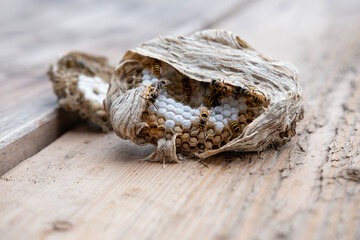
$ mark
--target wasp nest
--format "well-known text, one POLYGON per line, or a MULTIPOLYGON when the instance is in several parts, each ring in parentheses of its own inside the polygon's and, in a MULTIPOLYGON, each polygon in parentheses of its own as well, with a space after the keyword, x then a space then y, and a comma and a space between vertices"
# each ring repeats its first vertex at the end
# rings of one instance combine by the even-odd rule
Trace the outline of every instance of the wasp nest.
POLYGON ((76 112, 78 112, 81 118, 88 119, 92 122, 98 125, 105 131, 111 130, 111 124, 107 115, 103 107, 103 101, 106 95, 111 75, 114 68, 108 64, 105 58, 89 56, 89 55, 77 52, 70 52, 63 57, 55 64, 50 67, 48 74, 53 84, 54 91, 59 99, 59 105, 66 110, 76 112))
POLYGON ((127 52, 112 76, 109 89, 104 103, 105 109, 108 113, 114 130, 121 138, 128 139, 140 145, 152 143, 157 146, 156 151, 146 158, 150 160, 159 161, 178 161, 180 156, 193 156, 204 158, 225 151, 261 151, 270 146, 283 144, 295 135, 296 122, 303 118, 303 106, 300 87, 297 82, 297 71, 291 64, 264 57, 235 35, 224 30, 208 30, 196 33, 188 37, 159 37, 127 52))

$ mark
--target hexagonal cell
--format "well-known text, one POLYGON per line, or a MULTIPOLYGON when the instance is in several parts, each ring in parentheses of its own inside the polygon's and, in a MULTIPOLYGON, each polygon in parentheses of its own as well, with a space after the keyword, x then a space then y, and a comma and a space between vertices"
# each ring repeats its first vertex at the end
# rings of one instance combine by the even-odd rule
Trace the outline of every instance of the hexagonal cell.
POLYGON ((191 127, 191 121, 189 120, 184 120, 182 123, 182 128, 183 126, 184 130, 189 130, 191 127))
POLYGON ((191 152, 190 148, 190 144, 188 142, 184 142, 184 144, 183 142, 181 146, 182 150, 182 153, 185 154, 185 155, 190 153, 191 152))
POLYGON ((189 132, 190 136, 193 137, 197 137, 199 134, 199 130, 197 129, 194 130, 189 132))
POLYGON ((215 145, 219 145, 221 143, 222 139, 223 138, 219 135, 215 135, 213 138, 213 144, 215 145))
POLYGON ((190 134, 188 133, 183 133, 181 136, 181 140, 184 141, 188 141, 190 138, 190 134))
POLYGON ((205 145, 202 143, 198 143, 197 147, 200 152, 203 152, 205 149, 205 145))
MULTIPOLYGON (((213 143, 214 138, 213 140, 213 138, 215 137, 211 136, 207 136, 206 141, 211 141, 213 143)), ((202 142, 205 143, 205 141, 202 142)))
POLYGON ((195 153, 199 151, 198 150, 197 145, 190 145, 190 151, 191 153, 195 153))
POLYGON ((157 120, 157 122, 159 125, 163 125, 165 123, 165 119, 163 117, 159 117, 157 120))
POLYGON ((200 131, 197 137, 198 141, 205 141, 205 140, 207 136, 206 131, 200 131))
POLYGON ((215 126, 215 122, 209 120, 207 123, 207 128, 210 129, 208 128, 213 129, 215 126))
POLYGON ((206 132, 207 135, 210 136, 214 136, 215 134, 215 130, 212 128, 209 129, 209 127, 206 132))
POLYGON ((199 140, 195 137, 191 137, 189 140, 189 142, 190 146, 194 146, 198 144, 199 140))
POLYGON ((254 113, 251 111, 247 111, 247 118, 249 119, 253 119, 254 117, 254 113))
POLYGON ((163 126, 159 126, 157 129, 156 136, 157 134, 158 139, 166 137, 165 136, 165 127, 163 126))
POLYGON ((185 149, 189 149, 190 147, 190 146, 189 142, 183 142, 181 146, 183 150, 184 149, 185 151, 185 149))
POLYGON ((147 121, 148 117, 149 117, 149 113, 146 111, 144 111, 141 117, 142 121, 147 121))
POLYGON ((182 133, 183 131, 182 127, 178 126, 175 126, 174 128, 174 132, 177 133, 182 133))
POLYGON ((213 145, 212 141, 208 140, 206 140, 205 143, 205 149, 212 149, 213 145))
POLYGON ((151 137, 149 133, 148 132, 149 128, 148 127, 144 127, 137 136, 140 140, 141 138, 140 143, 144 143, 150 141, 151 137), (142 139, 143 141, 143 142, 141 141, 142 139))
POLYGON ((182 153, 183 151, 181 147, 182 146, 176 146, 176 153, 182 153))
POLYGON ((227 128, 223 130, 222 135, 223 139, 229 138, 232 134, 231 133, 229 129, 227 128))
POLYGON ((157 134, 156 136, 157 130, 157 125, 155 124, 150 124, 149 127, 148 133, 149 133, 151 137, 153 137, 157 139, 157 134))
POLYGON ((173 129, 175 126, 175 122, 172 120, 166 120, 164 124, 164 126, 168 129, 166 130, 172 132, 171 129, 173 129))
POLYGON ((221 122, 216 122, 215 125, 215 133, 217 134, 221 134, 224 130, 225 127, 223 123, 221 122))
POLYGON ((182 140, 180 136, 177 136, 175 140, 175 141, 176 146, 181 146, 182 142, 182 140))
POLYGON ((148 117, 148 121, 151 122, 155 122, 157 119, 157 115, 155 114, 150 114, 148 117))
POLYGON ((239 122, 246 122, 248 118, 247 119, 247 115, 243 113, 239 113, 238 117, 239 115, 239 122))

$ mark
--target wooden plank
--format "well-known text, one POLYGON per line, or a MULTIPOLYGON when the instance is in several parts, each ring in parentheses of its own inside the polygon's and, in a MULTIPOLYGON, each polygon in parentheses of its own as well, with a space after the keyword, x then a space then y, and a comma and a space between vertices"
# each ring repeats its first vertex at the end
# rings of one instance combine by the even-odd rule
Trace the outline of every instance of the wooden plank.
POLYGON ((82 127, 69 132, 34 156, 21 163, 2 177, 0 184, 0 235, 7 239, 31 238, 65 239, 238 239, 360 239, 360 175, 359 140, 360 79, 359 4, 355 1, 342 2, 338 1, 275 1, 257 2, 230 19, 211 25, 236 31, 267 55, 289 60, 299 68, 306 105, 305 118, 298 128, 298 135, 282 149, 266 151, 260 154, 224 154, 207 160, 208 168, 195 161, 167 165, 164 171, 161 164, 142 162, 138 160, 151 151, 122 140, 112 134, 99 134, 82 127))
POLYGON ((80 3, 66 2, 53 2, 37 4, 37 1, 29 1, 17 0, 15 1, 1 1, 0 6, 0 47, 2 51, 0 59, 0 101, 5 104, 0 105, 0 155, 0 175, 23 160, 31 156, 57 138, 61 134, 76 123, 72 117, 58 114, 56 98, 52 91, 51 85, 45 73, 51 63, 55 61, 57 57, 66 52, 74 49, 101 55, 108 56, 113 64, 119 61, 125 50, 160 34, 178 31, 178 33, 191 32, 208 23, 210 19, 222 18, 241 6, 244 1, 226 0, 219 6, 215 0, 209 1, 202 0, 192 4, 190 0, 173 3, 166 1, 159 1, 155 4, 149 1, 125 2, 109 1, 105 3, 93 2, 80 3), (205 1, 210 6, 204 13, 201 8, 205 1), (37 141, 32 141, 29 135, 37 137, 37 141), (10 153, 8 149, 17 149, 16 153, 10 153), (50 126, 45 130, 40 126, 50 126))

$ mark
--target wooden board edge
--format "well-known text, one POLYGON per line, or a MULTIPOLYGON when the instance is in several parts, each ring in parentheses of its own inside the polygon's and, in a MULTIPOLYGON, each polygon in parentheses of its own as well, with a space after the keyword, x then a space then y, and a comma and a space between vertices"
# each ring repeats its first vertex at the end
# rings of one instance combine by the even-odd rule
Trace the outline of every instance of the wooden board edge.
POLYGON ((6 136, 0 140, 0 176, 16 166, 24 160, 32 156, 37 153, 75 125, 79 120, 79 119, 76 113, 72 113, 59 109, 52 109, 51 111, 45 114, 35 121, 11 134, 11 137, 6 136))

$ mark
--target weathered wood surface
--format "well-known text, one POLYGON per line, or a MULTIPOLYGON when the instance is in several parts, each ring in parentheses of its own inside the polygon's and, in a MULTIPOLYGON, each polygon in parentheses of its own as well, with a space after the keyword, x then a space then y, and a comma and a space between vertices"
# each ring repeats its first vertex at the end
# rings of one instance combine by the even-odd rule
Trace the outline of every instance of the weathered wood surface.
POLYGON ((97 133, 83 126, 68 132, 36 155, 26 160, 2 176, 0 182, 0 235, 5 239, 222 239, 360 239, 360 137, 359 133, 360 103, 360 3, 356 1, 259 1, 240 10, 232 17, 208 25, 212 27, 229 29, 241 35, 257 49, 267 55, 290 61, 298 67, 306 105, 305 119, 299 124, 297 136, 282 149, 266 151, 260 154, 224 154, 207 160, 208 168, 197 162, 189 161, 179 164, 169 164, 164 171, 161 164, 138 161, 152 149, 138 147, 113 135, 97 133))
POLYGON ((159 34, 168 34, 175 31, 179 33, 186 34, 200 28, 218 19, 223 19, 231 15, 236 10, 242 7, 245 1, 225 0, 219 6, 215 0, 209 1, 202 0, 192 4, 189 0, 176 3, 164 0, 153 3, 149 1, 133 1, 129 2, 109 1, 102 2, 88 1, 82 3, 70 2, 46 2, 15 0, 14 1, 0 1, 0 47, 1 51, 0 60, 0 117, 0 175, 15 166, 21 161, 31 156, 54 140, 76 122, 72 116, 57 110, 57 100, 52 90, 50 82, 45 74, 50 64, 56 61, 56 58, 68 51, 77 50, 107 56, 114 65, 118 62, 126 49, 133 47, 142 42, 155 37, 159 34), (208 6, 206 13, 201 7, 206 2, 208 6), (38 141, 31 141, 35 136, 38 141))

